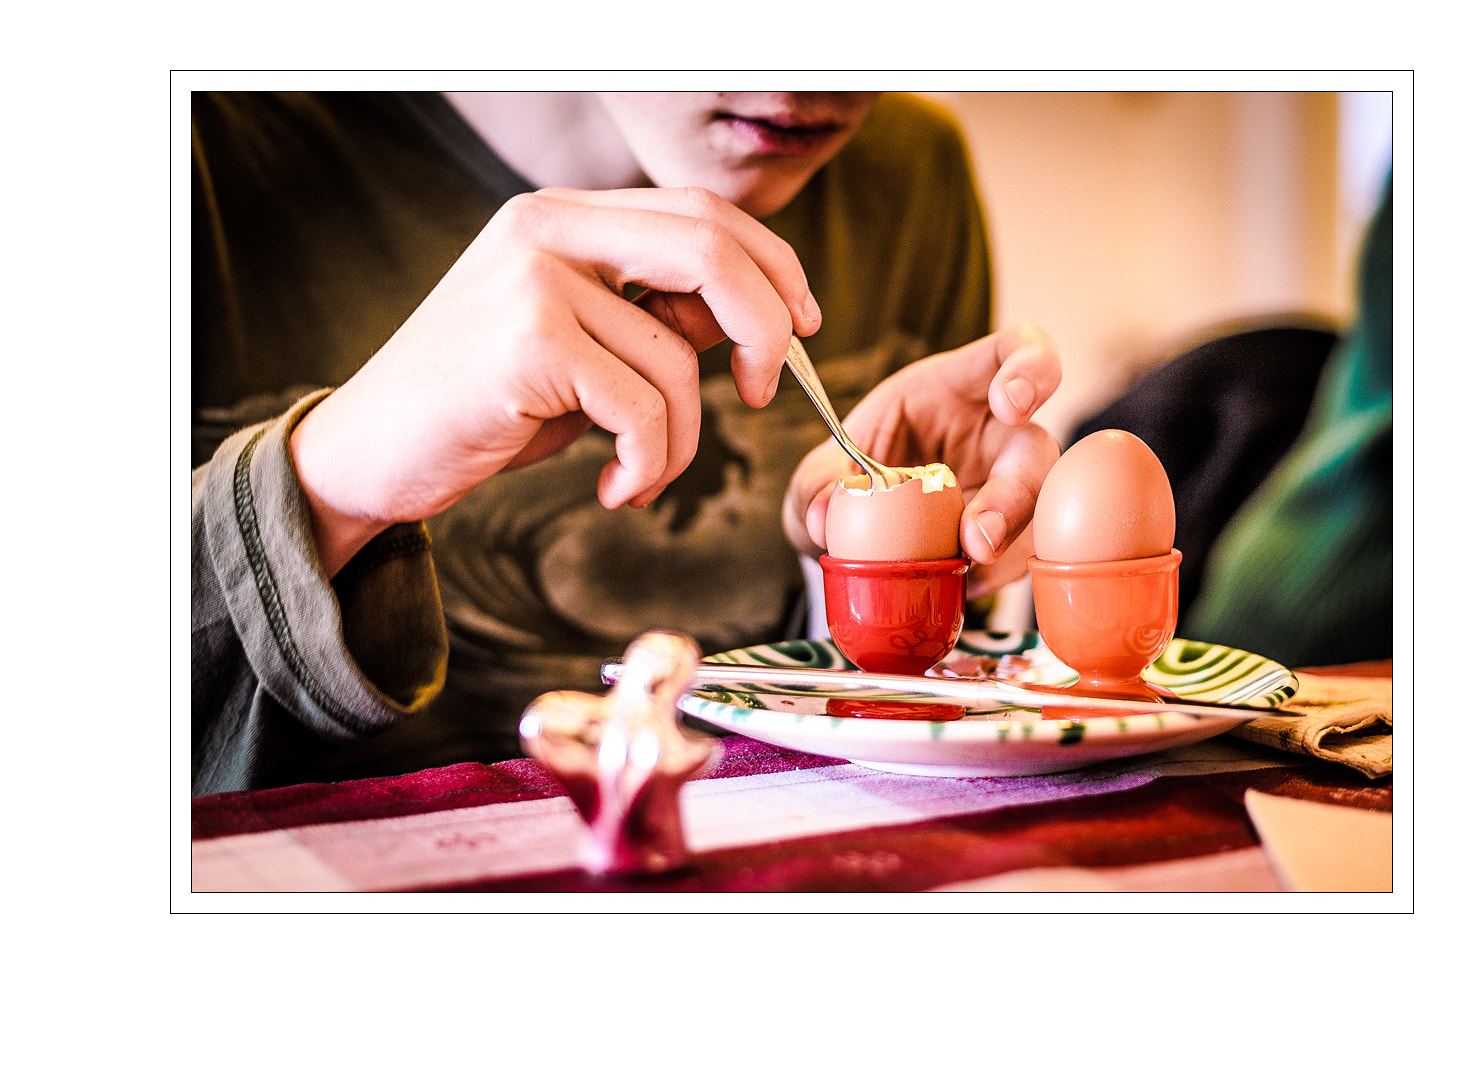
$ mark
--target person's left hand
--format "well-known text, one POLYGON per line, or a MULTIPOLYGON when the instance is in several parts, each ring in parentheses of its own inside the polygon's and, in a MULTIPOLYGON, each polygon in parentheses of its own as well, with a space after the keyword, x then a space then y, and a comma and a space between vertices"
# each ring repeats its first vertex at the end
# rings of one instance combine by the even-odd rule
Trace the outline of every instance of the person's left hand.
MULTIPOLYGON (((866 453, 888 466, 913 466, 942 461, 954 471, 967 503, 960 524, 960 545, 973 562, 966 587, 969 598, 987 595, 1023 576, 1032 551, 1029 527, 1041 485, 1060 452, 1048 431, 1028 420, 1058 387, 1061 364, 1056 346, 1046 333, 1030 325, 1016 325, 954 350, 917 361, 884 380, 842 421, 846 430, 866 453)), ((832 438, 813 449, 794 472, 783 506, 783 525, 789 540, 802 555, 817 556, 825 550, 824 527, 829 498, 838 479, 862 472, 832 438)))

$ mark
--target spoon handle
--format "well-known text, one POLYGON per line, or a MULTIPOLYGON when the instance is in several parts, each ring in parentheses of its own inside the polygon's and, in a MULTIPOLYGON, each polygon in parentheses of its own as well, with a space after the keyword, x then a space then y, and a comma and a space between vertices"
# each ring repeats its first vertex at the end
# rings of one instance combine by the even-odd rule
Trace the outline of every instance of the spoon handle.
POLYGON ((830 402, 820 379, 800 340, 794 335, 791 341, 785 361, 841 446, 869 477, 872 490, 886 489, 901 482, 904 477, 893 469, 884 466, 862 451, 847 434, 830 402))

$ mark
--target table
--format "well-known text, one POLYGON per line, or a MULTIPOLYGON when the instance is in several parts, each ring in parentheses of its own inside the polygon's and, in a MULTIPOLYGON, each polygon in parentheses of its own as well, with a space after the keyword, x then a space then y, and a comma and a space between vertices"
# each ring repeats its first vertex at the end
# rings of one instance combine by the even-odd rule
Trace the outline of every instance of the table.
MULTIPOLYGON (((687 784, 681 795, 687 839, 694 856, 688 868, 658 877, 604 877, 587 874, 576 863, 583 826, 570 800, 543 766, 528 760, 434 768, 398 777, 212 795, 192 800, 192 892, 345 891, 557 893, 1037 891, 1278 892, 1287 887, 1259 836, 1244 800, 1250 792, 1300 799, 1324 806, 1390 813, 1391 779, 1372 781, 1348 768, 1223 736, 1169 751, 1055 775, 1016 778, 944 779, 884 774, 836 759, 795 752, 742 737, 723 738, 723 757, 710 773, 687 784)), ((1388 663, 1330 669, 1326 672, 1390 676, 1388 663)))

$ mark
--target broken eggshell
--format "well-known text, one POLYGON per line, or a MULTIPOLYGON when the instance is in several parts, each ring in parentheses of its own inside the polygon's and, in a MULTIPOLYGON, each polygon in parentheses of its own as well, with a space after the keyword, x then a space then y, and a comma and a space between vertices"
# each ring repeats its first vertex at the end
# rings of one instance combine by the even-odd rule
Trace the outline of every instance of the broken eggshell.
POLYGON ((962 492, 951 470, 939 463, 922 467, 896 468, 909 476, 905 481, 884 490, 872 490, 866 475, 846 477, 837 482, 827 510, 825 532, 827 553, 838 559, 856 561, 918 561, 957 558, 961 555, 959 537, 961 517, 965 506, 962 492))

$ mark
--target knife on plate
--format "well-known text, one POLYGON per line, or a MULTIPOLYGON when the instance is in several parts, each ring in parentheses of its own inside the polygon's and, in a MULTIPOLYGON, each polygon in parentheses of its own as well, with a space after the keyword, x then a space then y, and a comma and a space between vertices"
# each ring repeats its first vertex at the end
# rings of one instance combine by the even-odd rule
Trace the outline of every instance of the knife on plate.
MULTIPOLYGON (((1170 712, 1245 719, 1258 717, 1298 718, 1301 714, 1281 709, 1215 704, 1166 696, 1159 702, 1104 696, 1094 696, 1046 687, 1027 687, 994 679, 921 677, 862 671, 779 666, 704 663, 696 667, 691 683, 692 688, 714 684, 725 685, 756 684, 809 691, 823 687, 870 699, 899 701, 926 700, 946 701, 981 709, 1013 707, 1034 708, 1079 708, 1100 713, 1114 711, 1129 716, 1170 712)), ((615 683, 624 670, 621 658, 603 662, 600 672, 605 685, 615 683)))

